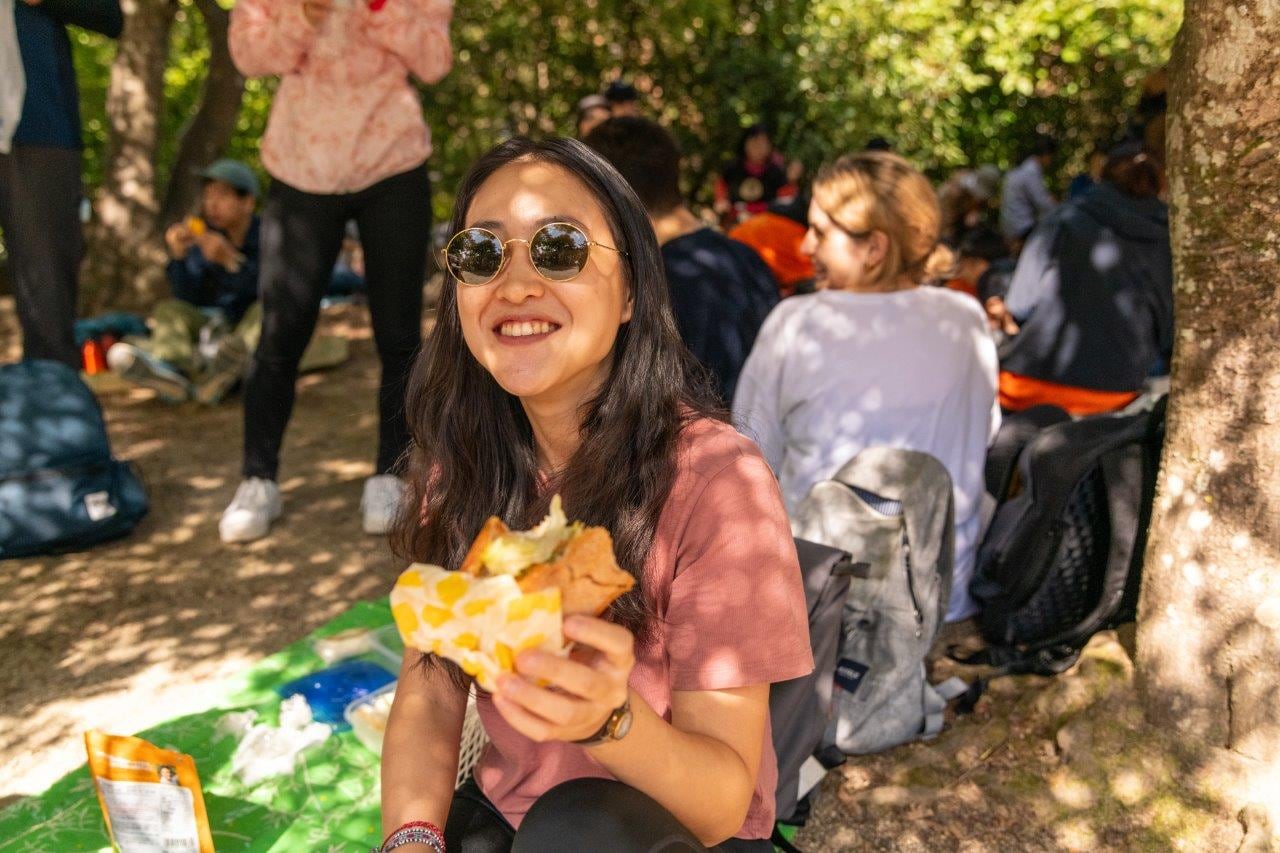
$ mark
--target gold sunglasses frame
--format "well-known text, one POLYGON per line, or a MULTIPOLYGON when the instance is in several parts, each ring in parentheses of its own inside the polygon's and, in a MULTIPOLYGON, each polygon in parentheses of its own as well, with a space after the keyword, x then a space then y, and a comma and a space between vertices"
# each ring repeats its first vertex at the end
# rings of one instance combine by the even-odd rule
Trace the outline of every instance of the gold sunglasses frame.
MULTIPOLYGON (((466 287, 481 287, 490 285, 501 275, 510 261, 512 254, 507 247, 512 243, 522 243, 529 247, 545 229, 557 226, 572 228, 587 237, 588 261, 590 257, 590 250, 597 246, 617 253, 625 258, 629 255, 626 251, 591 239, 585 229, 573 223, 556 221, 547 223, 539 227, 530 238, 511 238, 504 241, 495 233, 489 229, 476 226, 465 228, 454 234, 444 248, 440 250, 444 268, 459 285, 466 287), (450 266, 448 260, 449 247, 459 236, 469 231, 479 231, 488 234, 498 241, 502 249, 502 255, 499 269, 486 281, 476 284, 466 282, 456 276, 450 266)), ((531 264, 538 275, 545 280, 555 283, 562 283, 572 281, 582 274, 586 265, 571 277, 563 279, 552 278, 544 274, 531 257, 531 264)))

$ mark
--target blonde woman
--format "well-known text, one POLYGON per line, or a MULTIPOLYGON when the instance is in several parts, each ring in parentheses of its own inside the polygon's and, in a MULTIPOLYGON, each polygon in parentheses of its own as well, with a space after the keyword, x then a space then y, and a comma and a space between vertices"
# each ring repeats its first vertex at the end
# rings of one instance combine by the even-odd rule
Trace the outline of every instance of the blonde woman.
POLYGON ((736 421, 757 441, 779 479, 788 511, 794 512, 813 484, 828 477, 865 447, 889 446, 931 453, 945 465, 954 481, 956 517, 955 574, 948 621, 969 618, 977 609, 967 591, 981 528, 980 510, 986 449, 999 424, 996 352, 977 302, 948 289, 920 286, 923 280, 944 273, 952 263, 951 253, 939 244, 940 215, 937 197, 927 180, 900 156, 886 152, 864 152, 840 158, 817 174, 802 251, 813 260, 819 292, 784 300, 766 319, 742 372, 733 405, 736 421))

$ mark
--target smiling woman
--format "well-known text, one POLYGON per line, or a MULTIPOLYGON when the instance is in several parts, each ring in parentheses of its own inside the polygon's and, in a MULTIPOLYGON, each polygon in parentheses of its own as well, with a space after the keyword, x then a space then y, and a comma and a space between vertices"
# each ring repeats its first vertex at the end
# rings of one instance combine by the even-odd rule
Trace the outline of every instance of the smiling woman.
POLYGON ((725 423, 676 332, 655 235, 642 206, 621 176, 593 151, 572 140, 516 140, 492 150, 474 165, 459 191, 446 259, 452 285, 445 288, 437 326, 411 377, 407 408, 414 439, 410 505, 421 509, 400 519, 395 540, 403 557, 456 568, 487 517, 495 514, 515 528, 531 527, 559 492, 568 515, 611 532, 618 564, 639 582, 600 619, 575 616, 564 622, 564 635, 577 645, 571 659, 525 651, 493 695, 481 691, 477 704, 491 742, 470 784, 452 791, 467 687, 459 672, 433 657, 407 653, 383 746, 383 824, 389 833, 417 821, 444 826, 442 843, 469 851, 583 849, 770 850, 776 765, 766 726, 768 685, 811 670, 803 590, 781 495, 759 451, 725 423))

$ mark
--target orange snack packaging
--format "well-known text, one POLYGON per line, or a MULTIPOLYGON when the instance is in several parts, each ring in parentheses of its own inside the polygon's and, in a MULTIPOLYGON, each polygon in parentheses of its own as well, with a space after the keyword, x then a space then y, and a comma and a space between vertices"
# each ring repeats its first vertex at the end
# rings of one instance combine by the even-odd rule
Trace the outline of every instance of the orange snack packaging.
POLYGON ((214 853, 211 829, 194 760, 189 755, 161 748, 136 737, 110 735, 96 730, 85 733, 89 767, 112 842, 122 853, 137 851, 183 851, 187 853, 214 853))

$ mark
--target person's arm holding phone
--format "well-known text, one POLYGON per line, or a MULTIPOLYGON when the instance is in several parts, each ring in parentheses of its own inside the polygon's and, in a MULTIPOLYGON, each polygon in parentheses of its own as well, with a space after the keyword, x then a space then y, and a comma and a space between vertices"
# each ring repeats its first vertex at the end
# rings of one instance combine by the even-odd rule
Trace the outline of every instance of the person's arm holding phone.
POLYGON ((236 67, 243 75, 251 77, 288 74, 298 69, 315 39, 317 29, 323 25, 334 9, 333 0, 239 0, 232 9, 228 38, 229 48, 236 67))
POLYGON ((388 0, 383 4, 353 0, 363 5, 368 37, 400 59, 414 76, 426 84, 438 82, 452 69, 453 52, 450 40, 449 29, 453 7, 451 0, 388 0))

